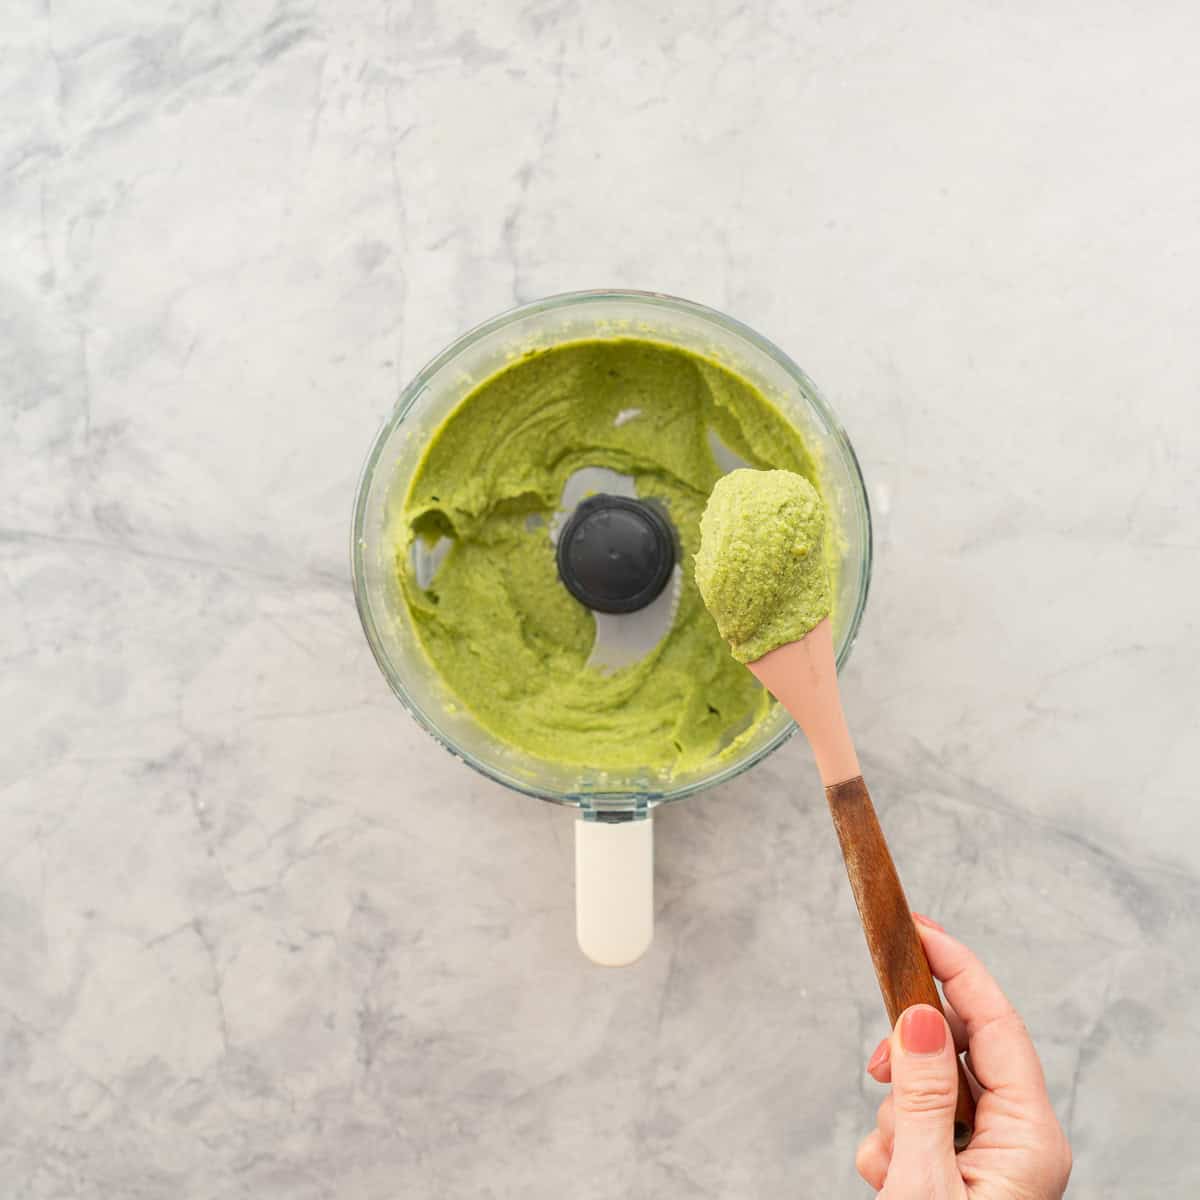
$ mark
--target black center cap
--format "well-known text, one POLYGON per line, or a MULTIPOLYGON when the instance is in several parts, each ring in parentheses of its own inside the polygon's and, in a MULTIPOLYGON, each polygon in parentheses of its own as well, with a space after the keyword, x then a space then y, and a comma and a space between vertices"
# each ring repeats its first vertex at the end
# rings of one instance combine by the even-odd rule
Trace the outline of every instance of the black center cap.
POLYGON ((581 603, 594 610, 607 613, 629 613, 645 607, 660 594, 671 575, 675 562, 675 548, 671 528, 665 517, 652 505, 623 496, 600 494, 581 502, 563 525, 557 543, 557 566, 564 585, 581 603))

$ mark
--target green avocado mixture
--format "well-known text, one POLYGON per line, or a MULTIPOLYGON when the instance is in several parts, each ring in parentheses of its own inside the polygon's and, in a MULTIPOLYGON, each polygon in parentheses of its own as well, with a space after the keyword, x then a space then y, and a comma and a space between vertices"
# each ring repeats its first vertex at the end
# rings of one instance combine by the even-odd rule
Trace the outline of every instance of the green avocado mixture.
POLYGON ((831 612, 832 599, 825 553, 825 509, 818 492, 808 480, 787 470, 760 471, 741 469, 717 481, 700 521, 700 547, 695 559, 695 580, 707 607, 738 662, 751 663, 778 647, 803 637, 831 612))
POLYGON ((473 389, 434 432, 398 514, 396 561, 405 602, 427 658, 456 698, 494 736, 518 749, 555 762, 607 770, 642 768, 668 775, 693 769, 738 742, 770 711, 773 702, 749 672, 731 657, 694 584, 693 557, 700 547, 700 515, 722 472, 714 458, 709 435, 758 468, 778 467, 818 483, 817 465, 794 427, 755 387, 712 360, 646 339, 582 340, 527 353, 473 389), (664 504, 676 530, 683 580, 675 617, 668 634, 642 660, 608 674, 587 665, 595 634, 595 617, 560 584, 550 532, 567 478, 583 467, 608 467, 631 477, 638 495, 664 504), (432 547, 446 537, 450 546, 426 589, 419 586, 413 566, 413 539, 432 547))

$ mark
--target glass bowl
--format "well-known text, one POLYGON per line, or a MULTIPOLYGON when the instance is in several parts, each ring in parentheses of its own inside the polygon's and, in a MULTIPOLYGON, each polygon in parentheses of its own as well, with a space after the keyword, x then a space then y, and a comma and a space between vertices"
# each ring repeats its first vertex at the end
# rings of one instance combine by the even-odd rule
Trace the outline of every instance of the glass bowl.
POLYGON ((392 690, 416 720, 450 752, 494 781, 529 795, 580 808, 610 820, 645 811, 737 776, 780 746, 794 731, 794 723, 777 705, 733 758, 716 759, 687 773, 671 776, 649 770, 605 771, 567 766, 529 755, 497 740, 458 703, 431 667, 410 624, 398 582, 390 517, 403 500, 429 439, 450 411, 478 384, 525 351, 583 339, 643 337, 684 348, 716 360, 751 381, 797 427, 817 462, 821 487, 840 541, 841 569, 833 619, 838 668, 847 660, 864 610, 871 575, 872 539, 868 500, 857 459, 844 429, 811 380, 788 356, 762 336, 728 316, 695 303, 657 293, 597 290, 549 297, 501 314, 463 335, 430 362, 408 384, 375 439, 360 478, 354 512, 352 552, 355 600, 370 647, 392 690))

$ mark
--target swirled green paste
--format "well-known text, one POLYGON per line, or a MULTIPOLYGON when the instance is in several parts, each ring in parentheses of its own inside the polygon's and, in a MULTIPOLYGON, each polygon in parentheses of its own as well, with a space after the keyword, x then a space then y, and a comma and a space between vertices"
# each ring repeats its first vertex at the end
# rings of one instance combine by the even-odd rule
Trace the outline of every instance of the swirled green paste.
POLYGON ((750 383, 717 362, 655 341, 632 338, 572 342, 529 352, 475 387, 435 430, 398 513, 396 559, 404 600, 429 663, 456 698, 492 735, 515 748, 553 762, 616 771, 640 768, 668 775, 691 770, 718 756, 768 714, 773 702, 749 672, 732 658, 695 585, 693 558, 700 546, 700 516, 722 471, 714 457, 710 434, 753 467, 785 469, 819 486, 817 464, 794 426, 750 383), (608 673, 587 665, 595 634, 594 615, 569 594, 558 578, 550 529, 568 477, 583 467, 609 467, 632 478, 638 495, 664 504, 676 529, 683 583, 673 624, 656 648, 636 663, 608 673), (450 548, 425 589, 418 584, 411 547, 418 537, 430 545, 448 537, 450 548))

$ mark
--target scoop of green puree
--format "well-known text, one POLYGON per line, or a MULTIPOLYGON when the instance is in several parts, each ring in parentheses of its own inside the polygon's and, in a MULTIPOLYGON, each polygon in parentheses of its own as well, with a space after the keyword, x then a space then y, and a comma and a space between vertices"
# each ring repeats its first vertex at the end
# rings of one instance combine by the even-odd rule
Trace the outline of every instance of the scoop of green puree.
POLYGON ((753 662, 778 647, 801 638, 831 612, 831 591, 824 551, 825 511, 818 492, 806 479, 785 470, 737 470, 717 481, 700 521, 701 541, 695 561, 695 578, 705 603, 738 662, 753 662))

